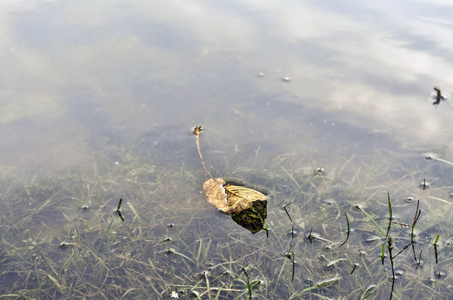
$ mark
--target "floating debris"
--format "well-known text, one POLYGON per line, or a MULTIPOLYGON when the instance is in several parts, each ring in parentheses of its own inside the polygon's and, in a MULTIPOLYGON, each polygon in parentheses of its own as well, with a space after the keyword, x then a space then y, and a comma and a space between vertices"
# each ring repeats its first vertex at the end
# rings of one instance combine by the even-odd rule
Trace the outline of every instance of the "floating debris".
POLYGON ((203 168, 210 178, 203 185, 203 189, 206 195, 208 202, 215 205, 219 209, 226 213, 238 213, 252 207, 254 201, 267 201, 267 197, 260 192, 243 186, 227 184, 223 178, 214 178, 206 168, 201 152, 199 140, 199 136, 202 130, 202 126, 196 126, 193 131, 193 132, 196 137, 197 148, 201 163, 203 168))

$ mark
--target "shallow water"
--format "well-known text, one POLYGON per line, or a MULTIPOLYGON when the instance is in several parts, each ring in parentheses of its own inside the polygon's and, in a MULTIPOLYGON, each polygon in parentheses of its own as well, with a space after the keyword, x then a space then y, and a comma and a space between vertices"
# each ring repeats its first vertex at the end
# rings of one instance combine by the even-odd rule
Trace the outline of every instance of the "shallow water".
MULTIPOLYGON (((284 4, 274 1, 217 1, 206 3, 194 1, 81 1, 72 2, 54 1, 3 1, 0 7, 0 85, 0 163, 3 181, 2 200, 6 212, 1 220, 0 260, 5 267, 1 274, 0 293, 41 298, 64 297, 168 297, 173 290, 185 298, 195 289, 205 298, 233 299, 248 289, 242 266, 249 264, 250 279, 264 281, 252 291, 260 299, 288 299, 292 297, 339 297, 353 294, 358 298, 368 293, 367 286, 376 284, 375 298, 390 297, 390 261, 381 266, 382 234, 365 212, 386 231, 389 216, 387 193, 391 196, 395 221, 412 225, 417 203, 403 200, 409 195, 420 201, 422 213, 417 225, 416 257, 422 248, 423 268, 415 262, 410 248, 394 261, 406 274, 396 281, 395 295, 403 299, 448 295, 451 227, 452 113, 451 99, 432 106, 434 85, 450 98, 453 23, 449 19, 453 6, 445 1, 388 2, 362 5, 348 1, 289 1, 284 4), (214 176, 237 177, 270 191, 265 229, 254 235, 208 205, 201 190, 207 177, 201 167, 192 130, 197 124, 204 127, 200 140, 204 159, 214 176), (353 231, 347 243, 339 247, 346 237, 346 221, 342 209, 349 217, 353 231), (304 237, 312 229, 323 237, 312 244, 304 237), (436 265, 432 243, 439 233, 439 261, 436 265), (113 213, 121 197, 124 223, 113 213), (328 287, 308 288, 336 277, 328 287), (209 267, 213 269, 209 276, 199 273, 209 267), (338 264, 326 269, 326 263, 338 260, 338 264), (349 274, 355 262, 362 266, 349 274), (298 260, 293 272, 291 256, 298 260), (321 166, 326 172, 313 176, 321 166), (439 270, 448 275, 437 276, 439 270)), ((398 252, 410 241, 410 230, 394 223, 391 234, 398 252)))

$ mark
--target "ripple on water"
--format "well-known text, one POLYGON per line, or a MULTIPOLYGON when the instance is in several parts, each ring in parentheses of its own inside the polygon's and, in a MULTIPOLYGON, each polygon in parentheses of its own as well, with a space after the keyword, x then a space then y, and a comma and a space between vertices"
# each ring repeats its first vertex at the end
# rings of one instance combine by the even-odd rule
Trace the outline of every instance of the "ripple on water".
POLYGON ((325 173, 325 171, 324 167, 319 167, 315 169, 314 174, 317 175, 324 175, 325 173))
POLYGON ((429 188, 431 184, 431 183, 425 180, 421 181, 419 184, 419 188, 422 188, 420 189, 425 190, 429 188))
POLYGON ((436 270, 434 273, 436 279, 442 279, 446 277, 447 276, 447 272, 443 270, 436 270))
POLYGON ((427 161, 433 161, 437 158, 437 154, 431 153, 424 153, 426 154, 422 154, 424 155, 424 159, 427 161))
POLYGON ((415 202, 415 198, 411 196, 406 196, 404 199, 405 202, 409 203, 413 203, 415 202))
POLYGON ((329 206, 331 206, 337 203, 336 202, 335 200, 331 198, 332 199, 325 199, 321 201, 324 205, 329 206))
MULTIPOLYGON (((447 101, 450 97, 451 96, 447 93, 441 92, 440 98, 442 98, 439 100, 443 101, 447 101)), ((436 92, 434 92, 430 94, 430 100, 432 100, 437 101, 438 95, 438 93, 436 92)))
POLYGON ((453 244, 453 238, 450 238, 445 241, 446 246, 452 246, 453 244))
POLYGON ((296 229, 292 229, 294 228, 290 229, 287 233, 289 236, 293 237, 297 237, 299 233, 300 232, 296 229))
POLYGON ((305 233, 305 238, 311 241, 314 240, 319 239, 321 236, 322 235, 318 233, 313 231, 309 231, 305 233))
POLYGON ((359 211, 363 210, 364 206, 362 204, 358 203, 353 205, 354 210, 358 210, 359 211))

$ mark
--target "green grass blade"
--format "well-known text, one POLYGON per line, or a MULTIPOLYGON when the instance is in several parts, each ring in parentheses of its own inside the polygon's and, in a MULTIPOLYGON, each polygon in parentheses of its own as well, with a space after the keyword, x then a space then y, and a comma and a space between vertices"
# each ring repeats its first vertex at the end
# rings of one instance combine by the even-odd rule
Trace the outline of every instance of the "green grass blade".
POLYGON ((371 220, 382 235, 384 237, 386 236, 383 230, 382 229, 376 222, 372 217, 372 216, 367 213, 363 208, 359 209, 371 220))
POLYGON ((142 223, 141 219, 138 213, 135 208, 134 208, 130 202, 127 202, 128 205, 134 214, 137 219, 138 219, 139 223, 142 223))
POLYGON ((300 186, 300 185, 297 181, 293 176, 293 175, 288 172, 282 165, 281 168, 287 175, 291 180, 292 181, 296 184, 297 188, 301 187, 300 186))
POLYGON ((387 238, 389 234, 390 231, 393 218, 392 213, 392 209, 390 197, 388 192, 388 199, 389 215, 389 222, 387 232, 385 236, 387 238))
POLYGON ((435 240, 434 245, 436 245, 436 247, 439 239, 440 235, 441 234, 437 234, 437 236, 435 240))

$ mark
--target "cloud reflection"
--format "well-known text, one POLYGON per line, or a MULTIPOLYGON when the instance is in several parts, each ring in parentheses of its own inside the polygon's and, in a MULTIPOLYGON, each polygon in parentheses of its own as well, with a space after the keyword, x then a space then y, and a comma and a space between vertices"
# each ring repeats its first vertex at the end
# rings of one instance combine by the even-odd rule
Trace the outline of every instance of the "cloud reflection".
MULTIPOLYGON (((224 105, 235 106, 244 102, 254 91, 273 96, 274 100, 296 103, 313 110, 328 112, 334 119, 374 130, 385 131, 398 137, 403 142, 437 142, 449 144, 452 139, 451 122, 452 109, 445 102, 435 108, 428 99, 434 85, 439 85, 443 91, 451 93, 450 79, 453 75, 452 57, 453 46, 449 41, 453 35, 453 25, 446 15, 439 14, 440 6, 452 5, 445 1, 432 2, 359 4, 350 2, 278 1, 265 0, 233 1, 131 1, 126 6, 120 1, 101 2, 85 1, 70 3, 56 2, 50 7, 43 6, 18 18, 18 14, 3 16, 0 28, 2 54, 0 61, 5 68, 0 77, 4 105, 11 101, 28 105, 23 90, 28 88, 58 104, 60 117, 51 119, 49 126, 58 126, 64 118, 82 119, 83 113, 73 113, 73 107, 89 107, 88 113, 103 112, 111 117, 103 126, 107 128, 118 125, 144 129, 153 124, 166 124, 177 119, 188 124, 199 116, 213 116, 214 112, 225 110, 224 105), (261 71, 267 75, 258 81, 254 75, 261 71), (291 82, 282 82, 281 77, 291 77, 291 82), (74 114, 64 116, 61 111, 74 114), (128 111, 132 117, 123 117, 128 111)), ((31 118, 28 112, 23 118, 31 118)))

